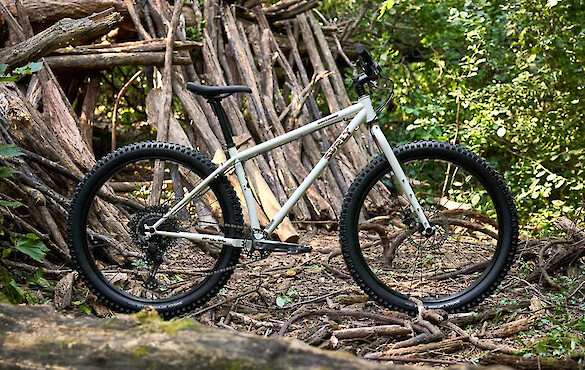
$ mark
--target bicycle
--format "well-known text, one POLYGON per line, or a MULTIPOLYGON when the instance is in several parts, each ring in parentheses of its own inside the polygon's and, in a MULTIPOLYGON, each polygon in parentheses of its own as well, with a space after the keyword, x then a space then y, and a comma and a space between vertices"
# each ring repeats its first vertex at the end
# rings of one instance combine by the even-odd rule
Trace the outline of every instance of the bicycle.
MULTIPOLYGON (((389 308, 415 315, 418 299, 428 308, 440 308, 452 312, 469 309, 494 291, 512 264, 518 242, 518 221, 513 199, 501 175, 485 160, 465 148, 448 143, 428 141, 410 143, 393 149, 378 124, 377 114, 364 86, 374 84, 381 76, 381 69, 362 46, 358 46, 360 72, 351 81, 360 98, 355 104, 318 120, 240 152, 236 148, 221 100, 235 92, 250 93, 250 88, 243 86, 216 87, 187 83, 188 90, 207 98, 219 120, 227 145, 228 159, 218 166, 194 150, 175 144, 159 142, 145 142, 128 145, 104 157, 87 174, 76 189, 68 222, 70 252, 75 266, 86 284, 98 297, 114 310, 130 313, 151 305, 165 317, 171 317, 202 305, 219 292, 238 265, 242 250, 260 260, 273 252, 307 253, 311 247, 271 240, 270 236, 356 129, 366 122, 381 152, 357 176, 345 195, 339 223, 340 243, 347 268, 358 285, 375 300, 389 308), (265 228, 260 227, 254 196, 248 184, 243 164, 246 160, 340 121, 350 122, 265 228), (249 226, 245 226, 240 202, 226 174, 231 169, 235 172, 249 217, 249 226), (116 219, 105 200, 116 204, 121 210, 116 219)), ((382 108, 393 98, 391 93, 382 108)))

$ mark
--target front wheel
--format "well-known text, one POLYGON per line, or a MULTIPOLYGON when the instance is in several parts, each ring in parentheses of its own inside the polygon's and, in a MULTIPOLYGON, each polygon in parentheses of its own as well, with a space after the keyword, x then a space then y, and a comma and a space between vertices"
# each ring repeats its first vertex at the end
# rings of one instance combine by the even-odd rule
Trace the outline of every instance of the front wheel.
POLYGON ((374 159, 360 172, 345 197, 340 223, 340 242, 344 259, 355 281, 368 294, 387 307, 412 314, 416 313, 418 300, 428 308, 440 308, 452 312, 463 311, 477 304, 494 291, 511 266, 516 251, 518 236, 518 222, 514 202, 503 179, 488 162, 466 149, 449 143, 429 142, 418 142, 395 148, 395 154, 409 180, 415 194, 434 230, 431 236, 423 235, 422 228, 402 194, 387 160, 383 155, 374 159))

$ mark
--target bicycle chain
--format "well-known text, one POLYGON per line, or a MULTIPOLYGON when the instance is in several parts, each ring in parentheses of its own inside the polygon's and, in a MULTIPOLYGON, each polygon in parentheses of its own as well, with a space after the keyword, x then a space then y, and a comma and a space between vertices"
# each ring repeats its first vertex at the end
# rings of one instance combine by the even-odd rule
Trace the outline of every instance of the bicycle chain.
MULTIPOLYGON (((207 277, 223 273, 234 270, 239 267, 245 266, 259 261, 266 258, 270 255, 270 252, 258 250, 252 247, 248 250, 243 248, 246 252, 248 256, 251 260, 235 264, 235 265, 226 267, 221 269, 215 270, 208 272, 202 272, 197 276, 207 277), (253 252, 256 251, 259 253, 256 257, 252 259, 253 252)), ((265 232, 261 230, 253 229, 251 227, 243 225, 214 223, 205 221, 199 221, 199 225, 203 224, 216 226, 222 229, 232 229, 245 231, 246 233, 243 238, 245 241, 250 239, 251 232, 255 231, 264 234, 265 232)), ((172 247, 165 251, 167 253, 174 249, 177 245, 172 246, 172 247)), ((180 220, 177 217, 176 220, 180 220)))
MULTIPOLYGON (((246 253, 251 260, 240 263, 220 269, 207 272, 202 272, 200 276, 207 277, 223 273, 234 270, 237 268, 254 263, 266 258, 270 255, 270 252, 258 250, 252 246, 250 249, 243 248, 246 253), (258 251, 258 255, 252 259, 254 251, 258 251)), ((225 229, 242 230, 244 233, 243 241, 250 240, 254 232, 260 233, 266 235, 265 231, 257 229, 252 229, 250 226, 224 223, 226 224, 215 223, 196 219, 197 225, 201 226, 203 224, 216 226, 220 229, 225 229)), ((168 211, 168 207, 163 205, 153 207, 149 212, 145 212, 142 216, 130 222, 129 225, 131 229, 135 229, 138 223, 138 219, 141 219, 149 214, 161 216, 168 211)), ((163 241, 162 246, 165 254, 171 251, 178 246, 179 243, 165 242, 163 240, 168 238, 163 237, 160 241, 163 241)), ((147 254, 146 250, 144 248, 143 241, 138 239, 136 235, 133 235, 134 242, 147 254)), ((170 217, 167 221, 176 225, 182 221, 178 217, 170 217)), ((144 256, 149 260, 148 255, 144 256)))
MULTIPOLYGON (((270 252, 258 250, 252 247, 248 250, 244 249, 251 260, 244 262, 235 264, 235 265, 220 269, 205 273, 202 273, 202 276, 206 277, 231 271, 236 269, 236 268, 252 264, 266 258, 270 255, 270 252), (259 254, 253 259, 252 256, 254 251, 257 251, 259 254)), ((244 242, 250 238, 250 233, 256 231, 265 234, 264 230, 253 229, 249 226, 232 224, 224 224, 214 223, 202 221, 204 223, 217 226, 220 228, 228 228, 250 232, 243 237, 244 242)))

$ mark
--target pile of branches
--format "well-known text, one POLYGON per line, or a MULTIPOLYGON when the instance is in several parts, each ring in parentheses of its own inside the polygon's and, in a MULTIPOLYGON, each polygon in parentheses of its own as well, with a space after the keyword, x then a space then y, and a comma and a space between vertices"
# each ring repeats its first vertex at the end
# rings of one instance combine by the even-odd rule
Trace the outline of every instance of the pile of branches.
MULTIPOLYGON (((93 1, 63 0, 48 2, 29 0, 1 0, 0 5, 0 63, 7 73, 30 62, 42 62, 40 71, 19 81, 0 83, 0 144, 19 146, 24 156, 0 158, 2 167, 11 167, 13 174, 0 178, 0 199, 18 207, 0 206, 4 248, 10 248, 19 235, 36 235, 50 250, 40 263, 48 277, 60 277, 67 273, 70 259, 66 241, 67 210, 73 190, 83 176, 96 162, 93 145, 96 115, 103 73, 117 66, 140 66, 118 93, 109 130, 111 149, 117 149, 117 111, 119 103, 129 86, 142 76, 149 82, 146 109, 149 124, 156 129, 156 139, 174 142, 197 149, 217 162, 225 160, 224 143, 219 124, 208 103, 186 90, 186 81, 216 85, 243 84, 252 87, 252 96, 229 97, 223 101, 239 147, 244 149, 307 123, 350 104, 340 67, 350 65, 334 32, 326 35, 314 10, 318 2, 314 0, 284 0, 271 5, 251 0, 233 4, 212 0, 188 3, 153 0, 137 2, 130 0, 93 1), (180 102, 182 113, 190 123, 185 129, 171 105, 173 95, 180 102), (194 27, 201 33, 201 42, 186 40, 187 27, 194 27)), ((303 179, 340 131, 340 127, 332 127, 269 154, 256 157, 245 164, 251 185, 258 200, 261 222, 266 224, 303 179)), ((298 230, 291 221, 335 222, 348 183, 374 153, 364 145, 368 138, 365 134, 353 137, 340 157, 297 205, 275 234, 284 241, 298 239, 298 230)), ((35 260, 9 257, 1 260, 5 266, 35 272, 40 265, 35 260)), ((100 205, 101 217, 117 219, 119 198, 105 197, 100 205)))

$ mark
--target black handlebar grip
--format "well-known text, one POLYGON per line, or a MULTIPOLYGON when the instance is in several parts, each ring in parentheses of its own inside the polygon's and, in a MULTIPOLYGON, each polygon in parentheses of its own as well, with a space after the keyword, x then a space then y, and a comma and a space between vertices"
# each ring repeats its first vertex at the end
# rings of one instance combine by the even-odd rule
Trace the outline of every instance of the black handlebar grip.
POLYGON ((360 56, 365 63, 368 64, 372 64, 373 62, 372 58, 368 51, 367 51, 363 45, 358 43, 356 46, 356 51, 360 56))

